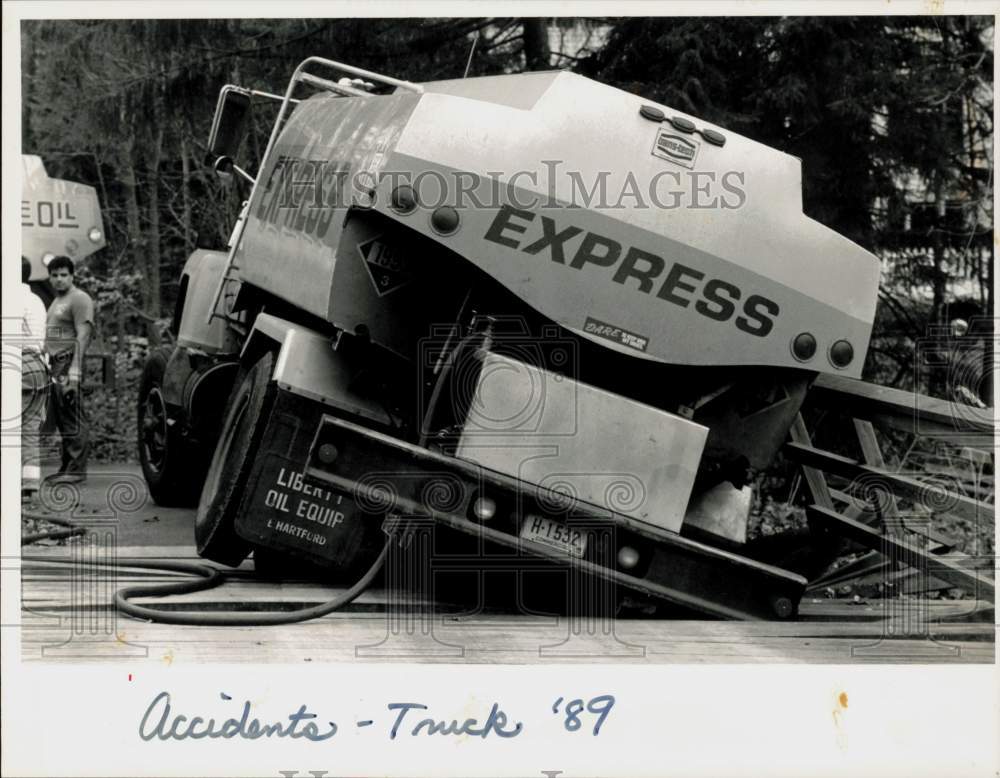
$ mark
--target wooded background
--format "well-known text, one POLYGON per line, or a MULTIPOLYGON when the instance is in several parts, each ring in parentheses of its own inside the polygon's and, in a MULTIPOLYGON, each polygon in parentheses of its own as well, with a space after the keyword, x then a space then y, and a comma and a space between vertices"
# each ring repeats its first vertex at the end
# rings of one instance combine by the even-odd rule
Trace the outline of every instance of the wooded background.
MULTIPOLYGON (((889 385, 946 395, 948 387, 919 365, 919 343, 935 325, 947 327, 954 318, 990 317, 993 307, 992 175, 993 27, 992 17, 919 17, 528 19, 67 20, 22 22, 23 152, 41 156, 51 176, 94 185, 101 201, 109 245, 83 265, 77 281, 97 302, 100 347, 115 354, 117 389, 93 391, 90 402, 97 458, 134 459, 134 389, 146 348, 164 336, 184 260, 196 246, 224 246, 236 217, 238 197, 201 164, 218 91, 225 82, 280 93, 297 63, 315 54, 414 81, 564 67, 708 120, 802 158, 805 212, 879 255, 884 265, 875 335, 865 368, 865 378, 889 385)), ((989 367, 971 379, 973 393, 987 399, 992 393, 989 367)), ((978 330, 991 345, 993 326, 986 318, 978 330)))

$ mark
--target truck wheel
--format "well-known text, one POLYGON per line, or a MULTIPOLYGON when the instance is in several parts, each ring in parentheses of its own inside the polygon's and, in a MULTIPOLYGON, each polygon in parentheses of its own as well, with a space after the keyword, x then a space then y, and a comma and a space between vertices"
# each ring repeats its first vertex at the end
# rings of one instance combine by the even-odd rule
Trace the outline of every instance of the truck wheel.
POLYGON ((217 562, 233 566, 238 566, 250 551, 251 545, 235 533, 235 520, 253 462, 277 392, 276 386, 271 380, 275 358, 273 353, 267 352, 248 370, 241 368, 225 410, 220 434, 203 487, 195 521, 195 534, 199 555, 217 562))
POLYGON ((168 422, 168 415, 162 389, 166 365, 172 352, 172 348, 164 346, 150 353, 143 370, 139 388, 137 426, 139 459, 150 494, 156 503, 163 506, 187 506, 196 504, 203 477, 193 465, 196 461, 189 447, 174 428, 168 422))

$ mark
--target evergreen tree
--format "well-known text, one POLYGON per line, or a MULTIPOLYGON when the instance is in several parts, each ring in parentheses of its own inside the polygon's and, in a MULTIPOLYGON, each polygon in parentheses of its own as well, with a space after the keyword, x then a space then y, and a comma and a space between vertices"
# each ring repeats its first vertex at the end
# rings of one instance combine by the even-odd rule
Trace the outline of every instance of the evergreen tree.
POLYGON ((980 313, 992 312, 992 19, 988 17, 762 17, 693 19, 629 19, 616 22, 605 47, 579 65, 580 72, 724 126, 802 159, 804 212, 878 254, 891 273, 880 293, 881 304, 868 374, 897 384, 914 376, 914 344, 931 325, 944 323, 951 317, 949 288, 962 279, 978 285, 980 313), (929 305, 916 291, 931 289, 929 305), (893 367, 880 363, 880 353, 893 367))

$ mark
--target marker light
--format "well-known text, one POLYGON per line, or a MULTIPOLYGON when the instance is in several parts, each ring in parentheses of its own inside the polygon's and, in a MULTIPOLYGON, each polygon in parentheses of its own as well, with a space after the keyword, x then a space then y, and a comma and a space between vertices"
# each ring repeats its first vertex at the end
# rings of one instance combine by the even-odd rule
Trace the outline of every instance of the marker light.
POLYGON ((849 365, 853 359, 854 353, 852 345, 847 340, 838 340, 830 347, 829 356, 830 361, 835 367, 843 369, 849 365))
POLYGON ((642 105, 639 112, 642 117, 652 121, 660 122, 664 121, 666 117, 663 111, 656 106, 648 105, 642 105))
POLYGON ((471 510, 474 517, 480 521, 488 521, 496 514, 496 502, 491 498, 483 496, 476 499, 473 504, 471 510))
POLYGON ((637 550, 629 546, 622 546, 619 550, 617 556, 617 560, 620 567, 624 569, 632 569, 639 563, 639 554, 637 550))
POLYGON ((324 464, 330 465, 337 458, 338 452, 336 447, 332 444, 328 443, 324 443, 319 448, 317 454, 320 461, 324 464))
POLYGON ((413 212, 417 206, 417 199, 416 194, 412 188, 408 186, 402 185, 393 190, 391 197, 391 207, 400 213, 405 215, 413 212))
POLYGON ((103 236, 102 232, 99 228, 93 227, 88 231, 88 237, 91 242, 96 243, 100 242, 103 236))
POLYGON ((700 132, 703 138, 710 143, 717 146, 724 146, 726 141, 726 137, 720 133, 714 130, 703 128, 700 132))
POLYGON ((447 235, 454 233, 459 227, 460 218, 456 209, 450 206, 441 206, 434 211, 431 216, 430 222, 433 229, 440 234, 447 235))
POLYGON ((792 344, 792 351, 795 358, 801 361, 806 361, 812 358, 815 354, 817 346, 816 338, 812 334, 807 332, 803 332, 796 336, 792 344))
POLYGON ((696 129, 695 123, 683 117, 675 116, 669 119, 670 124, 676 129, 685 133, 693 133, 696 129))

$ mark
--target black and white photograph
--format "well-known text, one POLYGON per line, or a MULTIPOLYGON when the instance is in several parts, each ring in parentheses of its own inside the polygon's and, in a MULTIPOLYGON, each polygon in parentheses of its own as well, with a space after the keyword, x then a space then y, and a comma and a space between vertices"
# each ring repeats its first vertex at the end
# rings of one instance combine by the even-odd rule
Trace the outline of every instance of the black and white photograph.
POLYGON ((997 775, 995 578, 994 5, 897 3, 794 4, 488 4, 189 4, 19 3, 4 6, 3 586, 4 775, 550 775, 909 774, 997 775), (700 748, 667 742, 689 728, 700 748), (746 700, 773 693, 758 716, 746 700))

